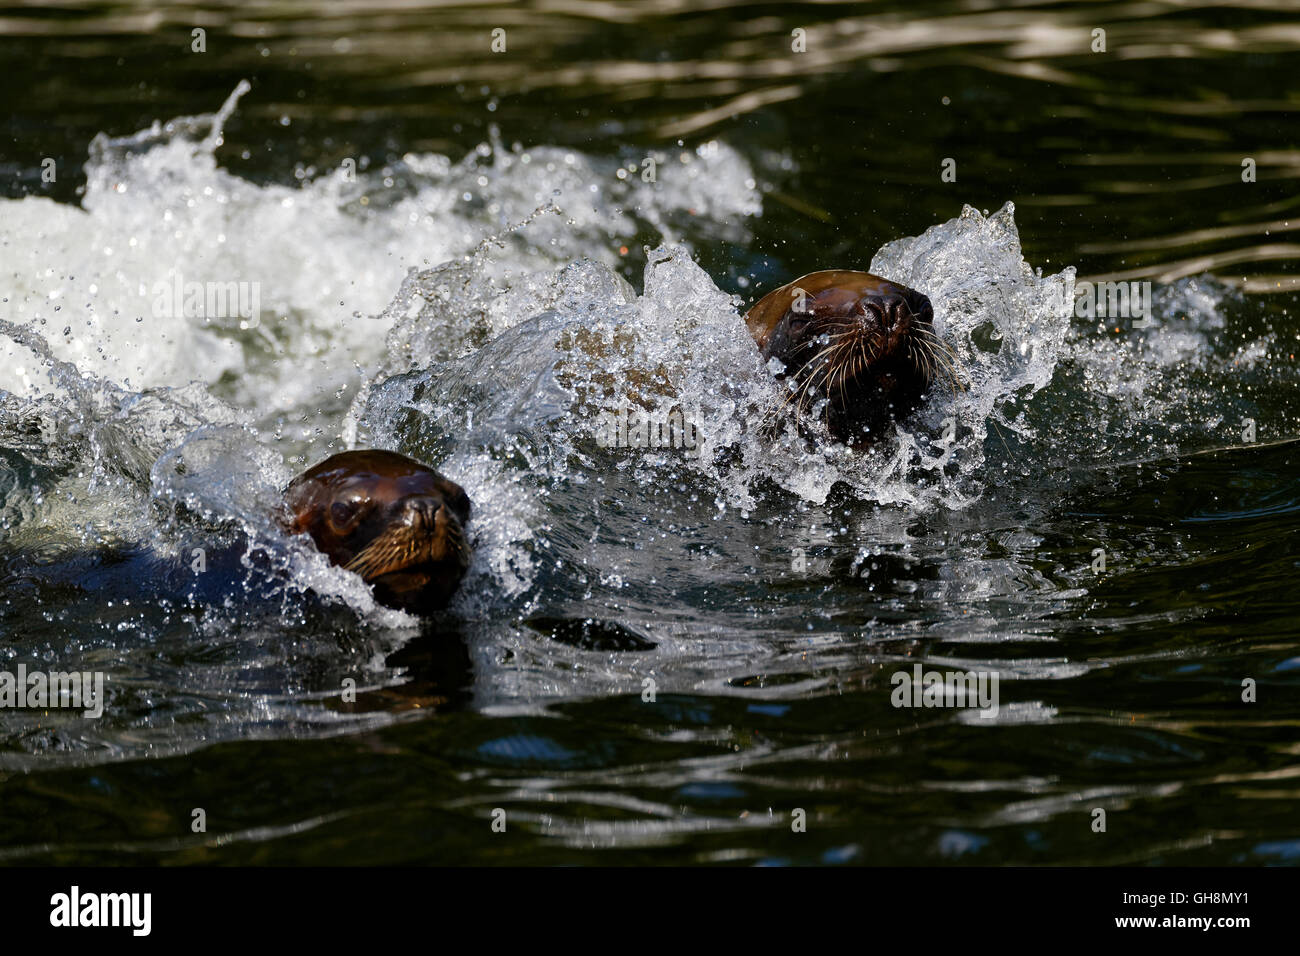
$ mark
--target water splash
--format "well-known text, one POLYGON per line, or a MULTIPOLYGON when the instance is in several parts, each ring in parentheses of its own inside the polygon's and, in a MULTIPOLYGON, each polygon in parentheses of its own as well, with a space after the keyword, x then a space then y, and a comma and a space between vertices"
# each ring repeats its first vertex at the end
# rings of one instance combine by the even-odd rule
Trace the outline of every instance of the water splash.
POLYGON ((664 246, 649 253, 641 297, 598 263, 585 262, 502 289, 483 281, 474 263, 458 264, 437 277, 445 291, 454 274, 461 311, 442 312, 442 321, 464 325, 490 307, 489 294, 512 299, 511 316, 537 316, 505 329, 465 360, 432 353, 414 329, 408 342, 391 341, 390 350, 431 366, 414 386, 404 382, 402 399, 377 400, 365 414, 372 435, 433 452, 438 440, 455 435, 460 446, 484 448, 525 439, 541 460, 532 464, 555 478, 570 473, 570 460, 602 461, 593 445, 607 415, 631 404, 661 416, 688 409, 699 434, 698 453, 693 458, 653 451, 625 455, 615 466, 637 469, 647 481, 658 467, 694 472, 721 505, 750 510, 759 484, 769 480, 810 501, 823 502, 837 483, 847 486, 860 498, 923 508, 964 506, 980 494, 984 441, 994 425, 1029 435, 1031 428, 1005 411, 1010 402, 1026 400, 1049 382, 1064 349, 1073 270, 1047 278, 1035 275, 1021 257, 1011 205, 988 219, 968 207, 960 218, 881 249, 872 269, 927 292, 934 304, 936 328, 953 351, 959 382, 938 388, 920 413, 866 455, 801 438, 781 413, 782 390, 763 366, 734 299, 717 288, 684 248, 664 246), (951 439, 937 443, 947 421, 951 439))
MULTIPOLYGON (((372 168, 365 156, 336 171, 302 170, 300 186, 255 185, 217 163, 223 127, 249 86, 242 82, 217 112, 160 123, 125 137, 97 136, 91 144, 82 209, 35 197, 7 201, 0 222, 0 248, 12 273, 8 291, 0 300, 0 319, 39 329, 59 358, 133 390, 202 381, 221 398, 248 409, 305 410, 339 406, 337 395, 357 389, 367 368, 388 364, 384 335, 397 316, 384 308, 408 270, 424 270, 470 255, 486 237, 501 235, 548 203, 561 214, 543 216, 493 250, 491 268, 504 272, 555 268, 579 256, 594 255, 614 267, 634 237, 746 235, 745 218, 762 210, 751 171, 736 151, 717 143, 671 156, 662 153, 655 183, 627 174, 628 161, 552 147, 506 147, 497 134, 459 161, 435 154, 409 154, 386 168, 372 168), (233 284, 256 289, 260 307, 255 318, 193 303, 185 288, 233 284)), ((1 341, 0 388, 28 396, 40 387, 30 351, 1 341)))

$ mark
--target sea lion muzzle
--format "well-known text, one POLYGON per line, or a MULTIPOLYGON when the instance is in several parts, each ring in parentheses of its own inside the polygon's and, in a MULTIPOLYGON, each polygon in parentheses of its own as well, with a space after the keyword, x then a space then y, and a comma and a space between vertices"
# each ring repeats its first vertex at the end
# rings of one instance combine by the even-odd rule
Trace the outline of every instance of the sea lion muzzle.
POLYGON ((463 489, 430 467, 394 452, 363 450, 337 454, 299 475, 285 488, 286 526, 290 533, 306 533, 332 563, 360 575, 371 587, 382 604, 417 614, 428 614, 446 606, 468 568, 472 555, 464 527, 469 520, 471 504, 463 489))
POLYGON ((764 296, 750 309, 745 321, 765 360, 778 359, 785 368, 779 377, 790 380, 790 399, 800 416, 819 407, 832 437, 859 447, 879 436, 890 422, 909 413, 920 403, 937 373, 951 364, 946 349, 934 334, 932 304, 924 294, 869 273, 847 270, 832 270, 808 274, 764 296))

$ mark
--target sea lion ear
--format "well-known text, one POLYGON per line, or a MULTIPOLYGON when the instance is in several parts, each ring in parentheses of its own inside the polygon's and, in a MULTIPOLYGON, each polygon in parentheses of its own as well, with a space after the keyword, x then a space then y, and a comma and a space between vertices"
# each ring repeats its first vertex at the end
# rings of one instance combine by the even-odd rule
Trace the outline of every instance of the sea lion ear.
POLYGON ((286 501, 282 500, 274 510, 272 516, 277 525, 286 533, 291 535, 300 533, 304 530, 301 526, 302 519, 286 501))
POLYGON ((471 502, 467 494, 461 486, 440 473, 434 471, 435 481, 435 487, 445 503, 454 511, 462 524, 469 520, 471 512, 471 502))
POLYGON ((454 483, 450 485, 454 490, 447 498, 447 502, 463 524, 469 521, 472 509, 472 504, 466 492, 454 483))
POLYGON ((289 534, 294 535, 304 533, 308 530, 313 520, 315 508, 310 507, 302 490, 301 475, 288 485, 274 514, 275 521, 289 534))
POLYGON ((791 364, 784 355, 793 340, 793 331, 791 327, 794 317, 794 313, 787 311, 780 322, 772 329, 759 353, 766 364, 772 357, 776 357, 788 371, 791 364))

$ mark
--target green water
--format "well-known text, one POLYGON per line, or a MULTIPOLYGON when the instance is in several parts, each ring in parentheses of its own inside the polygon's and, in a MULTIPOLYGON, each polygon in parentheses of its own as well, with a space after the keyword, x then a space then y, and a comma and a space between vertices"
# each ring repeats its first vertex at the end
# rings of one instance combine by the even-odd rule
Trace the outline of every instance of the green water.
MULTIPOLYGON (((722 139, 746 156, 765 195, 746 239, 692 235, 698 261, 722 288, 743 294, 821 267, 864 268, 881 243, 953 218, 965 202, 989 211, 1013 200, 1026 260, 1050 273, 1073 264, 1081 276, 1171 281, 1207 273, 1242 292, 1222 299, 1228 348, 1269 335, 1268 375, 1251 379, 1259 442, 1242 442, 1232 376, 1199 387, 1191 404, 1230 423, 1177 453, 1062 447, 966 512, 915 517, 917 533, 952 545, 901 558, 883 546, 869 576, 833 545, 814 551, 815 575, 789 580, 788 541, 765 530, 797 505, 775 489, 756 514, 713 520, 658 489, 609 484, 619 524, 659 507, 715 539, 722 566, 642 576, 618 614, 576 590, 537 613, 441 622, 398 652, 404 690, 363 694, 355 709, 399 715, 397 723, 324 735, 273 721, 207 747, 200 725, 177 721, 183 753, 42 764, 59 736, 7 736, 0 771, 0 860, 28 863, 444 863, 1293 864, 1300 859, 1299 723, 1300 423, 1294 419, 1300 104, 1300 13, 1290 4, 1041 3, 703 4, 693 13, 659 2, 475 5, 421 9, 361 3, 1 8, 0 194, 78 201, 78 176, 41 183, 41 158, 76 170, 96 132, 126 134, 159 119, 210 111, 245 77, 254 89, 227 127, 220 163, 250 181, 293 183, 296 171, 362 155, 381 165, 413 150, 465 155, 498 126, 506 143, 569 145, 596 156, 722 139), (732 645, 714 659, 702 644, 692 687, 644 703, 637 683, 601 695, 573 689, 565 670, 598 667, 603 655, 654 655, 619 636, 651 620, 685 640, 699 633, 732 645), (1001 721, 890 706, 891 675, 913 666, 1004 671, 1001 721), (533 707, 482 706, 482 657, 499 659, 505 633, 529 648, 552 693, 533 707), (1099 543, 1119 558, 1101 575, 1086 571, 1099 543), (207 53, 189 52, 194 25, 206 25, 207 53), (192 833, 191 812, 206 808, 209 833, 192 833), (506 52, 490 51, 495 27, 506 29, 506 52), (793 30, 806 30, 806 52, 791 52, 793 30), (1095 28, 1105 29, 1106 52, 1091 51, 1095 28), (491 828, 495 808, 509 819, 505 834, 491 828)), ((115 587, 111 570, 67 580, 4 563, 0 635, 37 658, 72 628, 111 642, 115 587)), ((133 713, 158 713, 194 692, 185 675, 202 664, 190 622, 158 612, 143 625, 158 665, 131 700, 133 713)), ((264 672, 262 693, 324 692, 348 672, 348 615, 307 616, 304 640, 338 641, 340 662, 296 662, 294 636, 278 635, 285 665, 264 672)), ((1036 406, 1040 430, 1071 417, 1085 372, 1064 367, 1036 406)), ((871 506, 832 498, 830 514, 869 524, 871 506)), ((631 243, 626 275, 640 280, 639 243, 631 243)))

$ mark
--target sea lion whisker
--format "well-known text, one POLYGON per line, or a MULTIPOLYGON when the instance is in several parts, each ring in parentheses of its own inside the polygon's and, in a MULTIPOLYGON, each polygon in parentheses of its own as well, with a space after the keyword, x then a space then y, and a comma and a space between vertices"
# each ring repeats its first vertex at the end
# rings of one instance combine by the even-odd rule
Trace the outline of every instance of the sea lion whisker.
MULTIPOLYGON (((822 361, 805 380, 802 391, 803 399, 808 398, 820 390, 827 379, 833 373, 834 367, 830 362, 822 361)), ((805 408, 801 399, 800 410, 805 408)))
POLYGON ((937 357, 941 356, 954 365, 959 360, 955 351, 930 328, 923 328, 921 339, 923 344, 934 352, 937 357))
POLYGON ((911 366, 928 381, 932 379, 927 368, 925 356, 918 347, 917 343, 909 341, 906 354, 906 359, 911 366))
POLYGON ((934 369, 929 355, 923 343, 919 341, 913 347, 909 347, 909 358, 914 365, 929 382, 934 376, 934 369))
POLYGON ((955 355, 938 343, 928 340, 922 343, 930 360, 937 369, 942 369, 946 374, 952 386, 965 392, 966 386, 959 378, 955 364, 955 355))
POLYGON ((944 361, 931 347, 927 346, 924 350, 924 355, 932 376, 946 379, 953 387, 958 384, 954 371, 949 363, 944 361))

